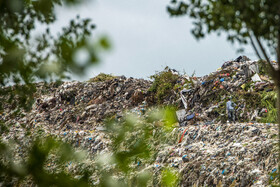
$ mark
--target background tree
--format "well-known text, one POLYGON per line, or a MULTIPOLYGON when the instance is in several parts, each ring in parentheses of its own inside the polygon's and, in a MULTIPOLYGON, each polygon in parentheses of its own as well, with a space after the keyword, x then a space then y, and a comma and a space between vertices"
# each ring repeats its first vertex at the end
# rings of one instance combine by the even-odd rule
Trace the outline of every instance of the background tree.
MULTIPOLYGON (((278 111, 278 122, 279 126, 278 135, 278 145, 280 149, 280 72, 279 68, 280 58, 280 0, 247 0, 243 1, 237 0, 172 0, 170 4, 168 5, 167 10, 171 16, 181 16, 186 15, 193 19, 193 23, 194 27, 191 31, 195 38, 199 39, 205 37, 205 35, 215 32, 219 35, 223 32, 227 34, 227 39, 232 42, 237 42, 240 44, 251 44, 256 54, 260 59, 264 59, 271 76, 273 79, 277 89, 278 99, 277 105, 278 111), (276 56, 277 60, 277 66, 272 65, 270 56, 276 56)), ((280 164, 278 167, 278 171, 280 171, 280 164)))
MULTIPOLYGON (((75 6, 84 1, 75 0, 0 0, 0 67, 0 86, 11 85, 16 85, 12 88, 0 89, 0 94, 4 95, 10 92, 8 100, 14 105, 18 105, 22 106, 26 109, 30 108, 33 102, 31 95, 35 92, 35 85, 31 84, 37 81, 48 81, 59 80, 67 78, 67 72, 74 73, 80 75, 84 72, 86 68, 99 61, 97 53, 100 48, 108 48, 109 44, 105 38, 96 39, 94 44, 89 38, 95 26, 92 24, 90 19, 80 19, 78 15, 75 19, 71 20, 69 26, 63 28, 59 34, 55 36, 51 34, 49 26, 56 21, 55 7, 60 6, 75 6), (76 56, 80 51, 87 52, 89 58, 83 63, 78 62, 76 56), (31 34, 37 27, 46 27, 45 32, 36 37, 31 34)), ((4 101, 0 101, 1 105, 4 101)))
MULTIPOLYGON (((0 115, 3 110, 3 106, 10 104, 20 112, 22 107, 27 110, 30 109, 33 103, 33 95, 36 90, 36 85, 32 83, 39 81, 59 81, 67 78, 67 73, 74 73, 80 75, 91 65, 99 61, 98 55, 101 49, 109 49, 109 42, 103 36, 92 41, 92 32, 95 27, 88 18, 82 19, 78 16, 74 19, 56 35, 51 34, 49 26, 56 21, 55 8, 58 6, 76 6, 84 1, 78 0, 0 0, 0 97, 0 115), (76 55, 82 51, 88 53, 88 59, 82 63, 79 62, 76 55), (35 37, 32 33, 37 27, 46 27, 45 32, 41 33, 35 37), (8 85, 14 86, 4 87, 8 85)), ((44 138, 40 137, 31 143, 29 149, 27 147, 27 156, 19 160, 15 161, 11 145, 2 142, 2 138, 0 138, 0 177, 1 185, 7 186, 15 184, 19 184, 23 181, 29 181, 40 186, 90 186, 88 179, 88 171, 84 169, 83 177, 79 179, 75 179, 68 173, 63 170, 66 162, 75 160, 75 153, 69 145, 51 138, 44 138), (58 169, 56 173, 46 172, 45 165, 51 155, 57 155, 62 169, 58 169)), ((9 131, 1 117, 0 124, 0 134, 9 131)), ((32 137, 27 131, 26 137, 32 137)))

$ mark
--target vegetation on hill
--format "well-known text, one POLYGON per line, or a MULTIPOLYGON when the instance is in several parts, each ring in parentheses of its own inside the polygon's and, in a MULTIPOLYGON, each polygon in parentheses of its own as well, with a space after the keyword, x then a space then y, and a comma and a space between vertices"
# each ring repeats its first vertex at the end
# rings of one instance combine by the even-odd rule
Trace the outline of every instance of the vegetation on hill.
POLYGON ((96 76, 90 79, 89 82, 101 82, 114 79, 116 77, 110 74, 101 73, 96 76))

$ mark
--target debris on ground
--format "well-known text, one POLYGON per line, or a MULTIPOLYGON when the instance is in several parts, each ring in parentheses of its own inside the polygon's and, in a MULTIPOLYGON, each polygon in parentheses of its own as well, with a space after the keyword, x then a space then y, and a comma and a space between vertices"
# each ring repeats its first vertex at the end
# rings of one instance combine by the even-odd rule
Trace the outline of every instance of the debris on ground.
MULTIPOLYGON (((243 55, 234 60, 226 62, 214 72, 202 77, 181 75, 175 70, 168 68, 152 77, 153 81, 102 74, 86 82, 71 81, 59 84, 53 83, 36 83, 37 91, 35 95, 35 101, 30 112, 20 111, 14 106, 6 104, 0 114, 0 119, 8 130, 4 131, 1 125, 1 141, 8 142, 15 140, 20 143, 16 146, 15 160, 25 156, 24 147, 27 147, 35 136, 43 136, 52 135, 59 138, 75 147, 87 150, 89 155, 93 156, 110 151, 110 137, 106 132, 104 120, 109 118, 118 121, 127 112, 143 117, 149 112, 148 108, 158 106, 166 106, 171 105, 177 109, 176 114, 178 123, 171 132, 177 137, 176 141, 171 141, 167 144, 158 145, 158 153, 152 167, 155 173, 162 168, 168 166, 177 169, 182 177, 181 186, 214 186, 220 183, 224 186, 229 186, 234 183, 238 186, 266 186, 269 182, 271 172, 275 170, 277 163, 277 156, 274 146, 277 134, 275 100, 276 102, 275 86, 268 75, 264 73, 258 61, 252 61, 243 55), (236 123, 227 123, 226 102, 230 96, 236 104, 236 123)), ((77 167, 71 166, 73 170, 78 171, 77 167)), ((0 96, 8 99, 8 96, 0 96)))

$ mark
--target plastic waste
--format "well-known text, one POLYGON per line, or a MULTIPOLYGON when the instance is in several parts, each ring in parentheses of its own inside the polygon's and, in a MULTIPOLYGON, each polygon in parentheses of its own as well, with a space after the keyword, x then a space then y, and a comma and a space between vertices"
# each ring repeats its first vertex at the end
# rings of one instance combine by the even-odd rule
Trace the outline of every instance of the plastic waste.
POLYGON ((262 81, 258 74, 257 73, 251 77, 252 81, 257 82, 258 81, 262 81))

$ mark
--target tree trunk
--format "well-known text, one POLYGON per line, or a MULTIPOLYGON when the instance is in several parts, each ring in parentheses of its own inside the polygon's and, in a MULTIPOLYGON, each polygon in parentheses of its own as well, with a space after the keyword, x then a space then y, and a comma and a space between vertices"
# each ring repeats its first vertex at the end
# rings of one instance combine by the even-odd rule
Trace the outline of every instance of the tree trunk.
POLYGON ((278 173, 277 171, 278 175, 278 183, 280 183, 280 162, 279 164, 280 158, 280 91, 279 80, 274 80, 275 82, 277 93, 277 114, 278 130, 278 151, 277 149, 278 153, 278 173))
POLYGON ((274 78, 274 82, 276 86, 277 94, 277 113, 278 131, 278 173, 278 183, 280 183, 280 69, 279 71, 280 65, 280 31, 279 29, 278 36, 278 41, 276 55, 277 53, 277 59, 278 69, 276 71, 276 77, 274 78))
POLYGON ((278 131, 278 164, 278 183, 280 183, 280 74, 280 69, 279 71, 280 65, 280 29, 279 31, 278 36, 277 40, 278 38, 277 51, 276 49, 277 59, 278 69, 276 69, 276 77, 274 77, 274 84, 276 85, 277 95, 277 113, 278 131))

